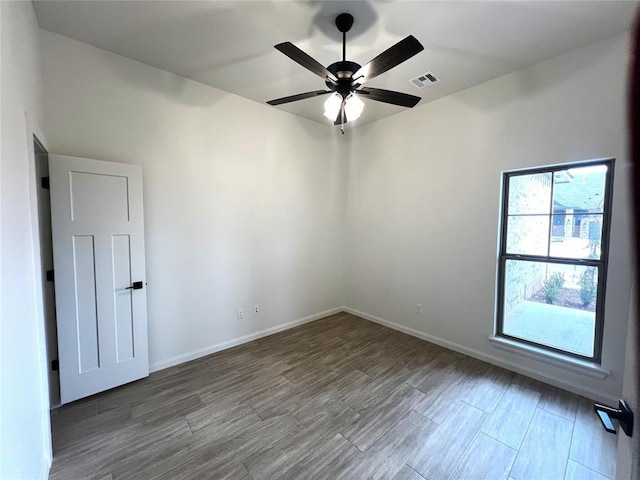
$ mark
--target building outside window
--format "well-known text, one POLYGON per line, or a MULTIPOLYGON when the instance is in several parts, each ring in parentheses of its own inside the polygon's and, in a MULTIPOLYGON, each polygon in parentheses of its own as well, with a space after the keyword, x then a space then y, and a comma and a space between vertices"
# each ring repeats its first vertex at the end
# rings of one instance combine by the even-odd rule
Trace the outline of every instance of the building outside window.
POLYGON ((497 335, 513 340, 570 356, 599 362, 601 357, 605 289, 614 159, 608 159, 509 172, 504 173, 499 268, 498 266, 497 335))

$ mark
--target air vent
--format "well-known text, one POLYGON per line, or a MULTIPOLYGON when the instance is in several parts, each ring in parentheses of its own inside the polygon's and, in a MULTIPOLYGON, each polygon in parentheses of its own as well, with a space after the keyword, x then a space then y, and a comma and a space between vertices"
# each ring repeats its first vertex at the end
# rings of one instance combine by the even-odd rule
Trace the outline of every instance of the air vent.
POLYGON ((439 82, 440 80, 434 72, 430 71, 408 81, 412 84, 421 89, 439 82))

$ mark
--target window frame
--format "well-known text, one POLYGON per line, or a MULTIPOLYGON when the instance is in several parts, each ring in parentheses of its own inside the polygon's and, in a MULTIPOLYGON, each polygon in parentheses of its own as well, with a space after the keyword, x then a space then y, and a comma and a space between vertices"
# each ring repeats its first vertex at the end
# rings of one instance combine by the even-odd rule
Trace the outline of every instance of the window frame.
MULTIPOLYGON (((502 172, 500 225, 499 230, 499 243, 496 300, 496 329, 495 336, 565 356, 600 364, 602 357, 602 349, 604 325, 604 313, 609 251, 611 218, 613 202, 613 181, 615 158, 610 158, 597 159, 506 171, 502 172), (509 195, 509 179, 514 176, 531 175, 543 173, 553 173, 557 171, 587 167, 601 165, 608 166, 605 178, 605 186, 599 259, 581 259, 553 256, 548 248, 548 255, 536 255, 507 253, 507 238, 509 195), (508 260, 539 262, 582 266, 586 267, 593 266, 598 267, 598 288, 595 304, 595 326, 593 352, 591 357, 507 334, 503 332, 504 320, 504 303, 506 264, 508 260)), ((549 237, 550 242, 553 226, 553 202, 554 184, 552 176, 549 220, 550 224, 549 237)))

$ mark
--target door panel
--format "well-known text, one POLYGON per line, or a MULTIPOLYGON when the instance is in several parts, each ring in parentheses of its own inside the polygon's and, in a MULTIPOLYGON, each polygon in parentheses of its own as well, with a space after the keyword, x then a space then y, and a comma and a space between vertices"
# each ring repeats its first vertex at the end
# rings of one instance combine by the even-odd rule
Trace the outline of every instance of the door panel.
POLYGON ((76 300, 75 317, 76 329, 77 327, 79 374, 88 372, 100 368, 99 353, 99 336, 98 327, 95 273, 95 258, 94 237, 86 235, 73 236, 73 253, 75 296, 76 300))
POLYGON ((78 172, 70 171, 70 189, 72 196, 72 221, 89 222, 96 218, 96 212, 100 213, 99 220, 105 222, 129 222, 129 210, 127 177, 108 175, 96 173, 78 172), (109 198, 110 202, 106 204, 101 203, 103 198, 109 198))
POLYGON ((50 170, 51 201, 60 375, 61 403, 66 403, 148 376, 146 297, 145 289, 130 289, 133 281, 145 281, 142 187, 142 171, 138 166, 49 154, 50 170))
POLYGON ((134 343, 132 309, 132 296, 131 291, 126 288, 132 284, 131 272, 130 249, 130 239, 129 235, 114 235, 112 238, 112 248, 113 268, 114 286, 113 295, 115 310, 116 342, 116 360, 118 363, 134 358, 134 343))

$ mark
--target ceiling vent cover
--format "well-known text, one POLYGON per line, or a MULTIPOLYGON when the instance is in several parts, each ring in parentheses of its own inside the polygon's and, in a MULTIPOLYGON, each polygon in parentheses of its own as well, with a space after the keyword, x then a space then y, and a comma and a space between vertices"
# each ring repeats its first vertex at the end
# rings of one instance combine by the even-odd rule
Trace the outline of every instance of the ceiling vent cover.
POLYGON ((430 71, 408 81, 416 87, 421 89, 439 82, 441 78, 438 78, 434 72, 430 71))

